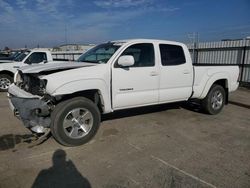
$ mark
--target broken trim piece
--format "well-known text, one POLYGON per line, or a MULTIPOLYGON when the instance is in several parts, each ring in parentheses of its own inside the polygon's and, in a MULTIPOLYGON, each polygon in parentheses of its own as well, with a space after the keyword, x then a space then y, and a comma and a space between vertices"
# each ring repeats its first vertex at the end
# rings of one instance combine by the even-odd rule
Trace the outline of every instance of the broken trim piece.
POLYGON ((32 99, 32 98, 34 99, 36 98, 39 99, 43 98, 37 95, 32 95, 32 94, 25 91, 16 86, 17 85, 11 84, 13 85, 10 85, 8 92, 10 95, 16 96, 20 98, 27 98, 32 99))

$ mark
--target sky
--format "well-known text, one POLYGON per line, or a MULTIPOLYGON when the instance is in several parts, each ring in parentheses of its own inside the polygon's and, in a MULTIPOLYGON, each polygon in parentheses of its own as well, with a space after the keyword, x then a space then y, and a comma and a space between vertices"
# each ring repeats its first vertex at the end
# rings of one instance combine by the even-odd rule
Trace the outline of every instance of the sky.
POLYGON ((7 46, 10 48, 18 48, 26 46, 32 48, 38 45, 41 47, 52 47, 67 43, 85 44, 87 43, 96 44, 111 40, 135 38, 148 38, 174 40, 184 42, 191 42, 190 33, 197 32, 199 35, 199 41, 217 41, 223 39, 236 39, 250 36, 250 0, 0 0, 0 50, 7 46))

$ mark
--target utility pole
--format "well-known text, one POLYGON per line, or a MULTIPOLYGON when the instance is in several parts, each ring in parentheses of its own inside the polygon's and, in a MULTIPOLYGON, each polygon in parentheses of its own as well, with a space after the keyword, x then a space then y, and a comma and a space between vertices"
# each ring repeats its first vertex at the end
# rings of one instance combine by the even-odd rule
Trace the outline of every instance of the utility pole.
POLYGON ((194 32, 190 34, 188 34, 188 39, 189 37, 191 44, 192 42, 192 59, 193 63, 197 63, 196 60, 195 50, 198 48, 199 38, 199 34, 198 32, 194 32))
POLYGON ((65 44, 67 44, 68 43, 67 38, 67 25, 65 23, 65 44))
MULTIPOLYGON (((68 43, 67 32, 67 25, 65 23, 65 45, 69 44, 68 43)), ((68 51, 68 46, 66 46, 66 51, 68 51)))

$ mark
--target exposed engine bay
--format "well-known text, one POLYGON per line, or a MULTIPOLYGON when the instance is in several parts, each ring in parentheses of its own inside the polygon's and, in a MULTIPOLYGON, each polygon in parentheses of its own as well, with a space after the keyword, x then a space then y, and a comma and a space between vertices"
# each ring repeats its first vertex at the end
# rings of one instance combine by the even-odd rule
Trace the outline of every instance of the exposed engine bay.
POLYGON ((16 75, 16 80, 15 84, 21 89, 22 89, 27 92, 32 94, 35 95, 43 96, 45 93, 46 80, 43 80, 39 79, 39 75, 37 74, 22 74, 20 70, 17 76, 16 75))
MULTIPOLYGON (((41 75, 42 76, 62 71, 66 69, 58 69, 60 70, 57 70, 45 71, 38 73, 27 73, 23 74, 22 71, 19 70, 16 74, 15 79, 15 85, 27 92, 33 94, 33 95, 44 96, 45 94, 45 90, 47 82, 47 80, 45 80, 41 79, 41 75)), ((69 70, 69 68, 67 68, 66 70, 69 70)))

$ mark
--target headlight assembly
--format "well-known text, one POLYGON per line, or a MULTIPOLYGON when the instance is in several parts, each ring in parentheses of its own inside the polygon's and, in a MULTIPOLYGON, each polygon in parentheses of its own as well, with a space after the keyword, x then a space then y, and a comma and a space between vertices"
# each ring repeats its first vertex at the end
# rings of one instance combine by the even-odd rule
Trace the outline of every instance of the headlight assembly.
POLYGON ((17 85, 22 82, 23 82, 22 75, 21 77, 21 72, 19 71, 17 71, 14 76, 14 83, 17 85))

